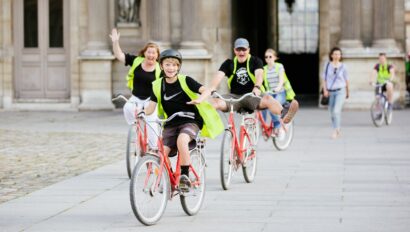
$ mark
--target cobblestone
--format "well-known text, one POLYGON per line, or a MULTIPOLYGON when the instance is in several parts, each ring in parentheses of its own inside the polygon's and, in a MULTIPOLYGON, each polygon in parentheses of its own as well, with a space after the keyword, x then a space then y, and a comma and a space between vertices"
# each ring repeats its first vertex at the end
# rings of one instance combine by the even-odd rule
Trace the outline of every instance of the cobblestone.
POLYGON ((0 129, 0 204, 19 197, 52 184, 68 178, 97 168, 104 165, 109 164, 122 159, 125 146, 125 140, 124 135, 114 134, 67 132, 29 131, 0 129))

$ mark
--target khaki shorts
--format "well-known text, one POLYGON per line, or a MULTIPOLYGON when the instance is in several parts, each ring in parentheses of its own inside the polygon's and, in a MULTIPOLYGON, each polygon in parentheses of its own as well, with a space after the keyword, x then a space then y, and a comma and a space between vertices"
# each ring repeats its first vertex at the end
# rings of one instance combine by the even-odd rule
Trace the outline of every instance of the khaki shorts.
POLYGON ((169 154, 170 157, 175 156, 177 151, 177 139, 179 135, 179 134, 183 133, 187 134, 191 138, 191 142, 189 144, 189 149, 191 149, 195 148, 196 144, 196 139, 198 135, 199 131, 199 128, 197 124, 193 123, 186 123, 177 126, 164 128, 163 133, 163 142, 164 146, 171 148, 171 152, 169 154))
MULTIPOLYGON (((261 101, 261 98, 256 96, 248 96, 241 101, 239 102, 233 103, 233 110, 236 112, 240 110, 240 109, 244 109, 246 111, 253 111, 257 109, 259 109, 259 105, 261 101)), ((236 98, 236 99, 241 97, 241 95, 233 94, 224 94, 223 97, 226 98, 236 98)), ((224 112, 228 112, 230 111, 231 103, 227 102, 226 101, 227 106, 227 110, 224 110, 224 112)))

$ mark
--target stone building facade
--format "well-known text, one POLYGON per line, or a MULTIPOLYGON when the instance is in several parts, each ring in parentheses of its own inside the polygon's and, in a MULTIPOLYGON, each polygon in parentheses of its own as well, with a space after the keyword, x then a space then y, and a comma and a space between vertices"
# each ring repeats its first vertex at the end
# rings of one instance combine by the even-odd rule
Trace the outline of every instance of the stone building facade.
MULTIPOLYGON (((294 73, 290 78, 301 98, 311 96, 318 97, 319 79, 329 51, 334 46, 341 46, 344 56, 344 61, 348 67, 351 84, 351 99, 346 103, 346 107, 367 108, 374 94, 367 82, 379 52, 386 52, 390 61, 396 65, 397 77, 395 88, 397 103, 402 102, 405 92, 404 64, 406 51, 410 50, 410 4, 408 0, 264 0, 259 1, 233 0, 134 0, 0 0, 0 109, 9 110, 23 109, 68 110, 113 109, 112 96, 121 93, 130 94, 125 85, 125 76, 128 69, 114 59, 109 36, 111 28, 117 27, 121 34, 120 43, 123 50, 134 54, 148 41, 158 42, 161 49, 172 47, 180 50, 184 58, 181 72, 196 78, 207 85, 223 61, 232 56, 232 41, 239 36, 248 38, 251 43, 251 53, 262 57, 264 49, 271 47, 284 52, 283 59, 287 72, 294 73), (285 30, 297 26, 296 12, 313 22, 308 30, 300 31, 304 36, 298 43, 308 42, 313 49, 307 59, 310 63, 306 68, 303 61, 297 61, 301 53, 284 50, 287 39, 280 39, 279 32, 296 38, 295 30, 285 30), (303 70, 311 70, 308 76, 303 70), (310 14, 304 14, 309 9, 310 14)), ((303 24, 307 21, 299 20, 303 24)))

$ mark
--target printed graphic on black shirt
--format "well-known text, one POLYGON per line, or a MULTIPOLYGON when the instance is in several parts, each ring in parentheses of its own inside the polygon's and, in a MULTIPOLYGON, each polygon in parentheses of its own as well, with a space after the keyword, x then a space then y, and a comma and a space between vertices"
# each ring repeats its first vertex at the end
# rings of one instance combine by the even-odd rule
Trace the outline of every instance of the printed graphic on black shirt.
POLYGON ((245 86, 249 81, 251 81, 247 71, 246 68, 247 67, 243 67, 239 68, 236 72, 237 79, 236 79, 238 83, 245 86))
MULTIPOLYGON (((237 69, 234 74, 231 84, 230 92, 234 94, 242 95, 247 93, 252 92, 253 88, 254 88, 254 84, 249 75, 247 68, 247 61, 241 63, 237 62, 237 69)), ((234 63, 232 59, 227 59, 221 66, 219 70, 225 73, 226 77, 229 78, 233 74, 234 68, 234 63)), ((261 60, 255 56, 251 56, 249 62, 249 71, 254 74, 256 69, 263 69, 263 64, 261 60)))

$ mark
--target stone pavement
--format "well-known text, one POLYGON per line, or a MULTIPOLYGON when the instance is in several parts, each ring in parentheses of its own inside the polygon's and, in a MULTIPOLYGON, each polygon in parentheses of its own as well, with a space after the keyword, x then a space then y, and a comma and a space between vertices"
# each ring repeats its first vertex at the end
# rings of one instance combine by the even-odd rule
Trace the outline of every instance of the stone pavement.
MULTIPOLYGON (((221 189, 219 178, 219 140, 209 141, 207 148, 207 188, 204 205, 198 215, 191 217, 185 215, 177 198, 170 201, 163 217, 157 225, 149 227, 142 226, 133 215, 129 202, 129 181, 126 176, 125 166, 122 156, 124 145, 115 146, 108 138, 119 136, 117 144, 124 143, 126 127, 119 112, 54 113, 46 114, 34 113, 0 112, 0 133, 10 132, 19 139, 18 134, 29 133, 26 139, 32 137, 41 139, 42 135, 36 133, 50 133, 53 138, 60 133, 92 140, 107 136, 102 145, 106 153, 119 154, 115 159, 121 160, 84 174, 73 177, 41 189, 25 196, 0 204, 0 231, 167 231, 318 231, 395 231, 406 232, 410 230, 410 110, 395 111, 392 126, 376 128, 372 125, 368 111, 348 111, 343 113, 342 137, 337 140, 330 140, 331 129, 327 112, 323 110, 302 108, 296 119, 294 141, 287 151, 277 152, 271 143, 260 140, 257 176, 254 183, 245 184, 240 170, 234 177, 231 190, 225 191, 221 189)), ((16 155, 15 147, 4 145, 1 139, 0 158, 5 154, 16 155)), ((80 141, 67 141, 72 154, 82 150, 74 148, 80 141)), ((56 148, 42 150, 45 155, 56 148)), ((4 140, 15 144, 14 139, 4 140)), ((1 162, 1 168, 8 165, 1 162)), ((81 147, 89 146, 85 142, 81 147)), ((35 147, 42 147, 40 143, 35 147)))
POLYGON ((124 136, 127 132, 127 126, 119 112, 85 112, 81 113, 65 112, 0 112, 0 203, 13 199, 70 177, 89 171, 106 164, 123 159, 124 155, 125 141, 124 136))

